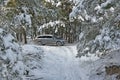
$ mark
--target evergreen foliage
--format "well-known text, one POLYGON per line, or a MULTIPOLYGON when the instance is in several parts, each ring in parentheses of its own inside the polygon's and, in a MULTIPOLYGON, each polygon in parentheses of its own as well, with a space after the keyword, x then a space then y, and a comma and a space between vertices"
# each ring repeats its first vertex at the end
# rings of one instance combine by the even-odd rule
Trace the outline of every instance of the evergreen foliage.
POLYGON ((7 79, 11 80, 15 79, 16 80, 18 80, 22 79, 21 75, 22 77, 24 73, 24 69, 25 67, 21 65, 24 65, 23 61, 22 63, 21 49, 19 45, 16 41, 13 36, 2 29, 0 27, 0 44, 1 42, 0 47, 0 71, 1 69, 0 78, 3 80, 9 80, 7 79))

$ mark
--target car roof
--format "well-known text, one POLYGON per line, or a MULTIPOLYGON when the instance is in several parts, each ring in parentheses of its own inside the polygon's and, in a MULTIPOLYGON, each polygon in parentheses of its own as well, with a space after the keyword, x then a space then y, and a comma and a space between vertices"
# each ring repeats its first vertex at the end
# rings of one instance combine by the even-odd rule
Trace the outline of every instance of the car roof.
POLYGON ((54 36, 51 34, 41 34, 43 35, 39 35, 36 37, 43 36, 54 36))

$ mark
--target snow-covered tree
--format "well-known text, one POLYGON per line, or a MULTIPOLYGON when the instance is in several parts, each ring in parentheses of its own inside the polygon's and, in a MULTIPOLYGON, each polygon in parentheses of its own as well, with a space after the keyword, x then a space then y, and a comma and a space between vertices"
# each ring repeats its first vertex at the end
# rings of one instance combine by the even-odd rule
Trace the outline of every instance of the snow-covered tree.
POLYGON ((1 69, 0 78, 3 80, 14 80, 12 79, 16 80, 20 80, 24 78, 25 67, 23 61, 22 62, 21 48, 12 35, 8 33, 2 29, 0 27, 0 71, 1 69))
POLYGON ((0 79, 5 80, 19 80, 34 79, 32 78, 36 79, 36 75, 38 79, 39 78, 36 73, 35 71, 38 70, 40 70, 42 65, 41 66, 42 60, 41 62, 43 55, 43 50, 39 47, 35 46, 31 46, 31 45, 21 47, 17 42, 16 40, 12 35, 5 31, 1 28, 0 29, 0 71, 1 71, 0 75, 0 79))
POLYGON ((78 3, 79 4, 74 7, 77 8, 72 10, 74 11, 70 14, 74 14, 79 12, 79 14, 73 16, 75 17, 80 15, 81 17, 82 15, 83 21, 81 18, 81 31, 79 40, 78 51, 79 52, 78 56, 81 56, 90 53, 94 53, 105 52, 113 49, 120 48, 119 43, 120 43, 119 36, 120 31, 119 24, 119 18, 118 20, 119 14, 119 3, 120 5, 119 0, 113 1, 115 0, 97 1, 87 1, 83 0, 82 2, 78 3), (86 19, 86 15, 89 16, 89 20, 86 19), (88 6, 91 5, 93 6, 88 6), (82 3, 82 7, 81 5, 82 3), (119 2, 116 2, 117 1, 119 2), (79 7, 81 8, 78 8, 79 7), (81 11, 82 10, 84 11, 81 11))

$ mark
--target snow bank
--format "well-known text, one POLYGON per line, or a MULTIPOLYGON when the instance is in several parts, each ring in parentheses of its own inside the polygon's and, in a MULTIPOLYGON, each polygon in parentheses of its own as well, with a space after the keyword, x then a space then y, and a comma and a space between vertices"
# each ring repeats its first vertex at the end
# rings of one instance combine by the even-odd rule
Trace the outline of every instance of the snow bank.
POLYGON ((22 47, 22 51, 23 61, 26 66, 26 71, 28 72, 27 75, 28 76, 30 76, 25 78, 29 79, 34 79, 41 78, 41 76, 39 74, 41 70, 42 66, 42 60, 44 53, 44 52, 40 46, 32 45, 23 45, 22 47))
POLYGON ((119 67, 120 63, 119 61, 120 57, 119 59, 120 53, 119 55, 120 50, 114 50, 112 51, 108 53, 110 54, 108 54, 101 59, 97 60, 98 61, 93 62, 93 69, 92 67, 90 75, 89 80, 117 80, 116 77, 118 74, 119 73, 116 73, 112 75, 107 75, 107 73, 105 67, 107 66, 118 65, 119 67))

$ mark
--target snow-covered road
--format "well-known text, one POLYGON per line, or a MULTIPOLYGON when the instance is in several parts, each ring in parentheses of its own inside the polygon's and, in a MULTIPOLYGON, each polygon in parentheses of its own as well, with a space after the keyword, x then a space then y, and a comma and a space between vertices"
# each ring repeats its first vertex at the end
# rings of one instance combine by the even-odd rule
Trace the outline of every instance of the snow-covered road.
POLYGON ((94 54, 89 54, 80 58, 76 58, 77 51, 76 46, 77 45, 65 46, 45 46, 29 45, 25 45, 21 48, 23 48, 23 51, 22 52, 24 57, 23 58, 27 66, 26 68, 29 70, 29 74, 26 80, 116 80, 115 77, 116 76, 106 76, 105 67, 105 66, 110 64, 114 62, 115 63, 120 63, 119 60, 119 56, 120 56, 119 52, 120 50, 113 51, 107 55, 100 59, 99 57, 94 54))
POLYGON ((88 76, 87 75, 89 72, 89 70, 85 69, 87 67, 85 67, 86 65, 82 63, 81 64, 79 59, 75 57, 77 53, 77 51, 76 46, 66 46, 58 47, 44 46, 42 47, 45 52, 45 56, 43 60, 43 68, 41 72, 42 74, 40 75, 44 77, 42 78, 45 80, 88 80, 88 76))
POLYGON ((119 59, 120 53, 119 55, 119 50, 114 52, 111 52, 111 54, 107 55, 100 59, 99 57, 94 54, 89 54, 80 58, 76 58, 77 50, 76 45, 66 46, 45 46, 29 45, 25 45, 21 48, 23 48, 23 55, 25 59, 25 62, 27 59, 26 65, 28 66, 27 68, 29 71, 29 76, 32 76, 30 77, 25 77, 28 78, 24 80, 116 80, 115 77, 116 76, 106 76, 105 67, 107 65, 112 63, 110 62, 119 63, 119 59), (42 58, 39 57, 41 56, 42 58), (113 53, 115 54, 112 54, 113 53))

